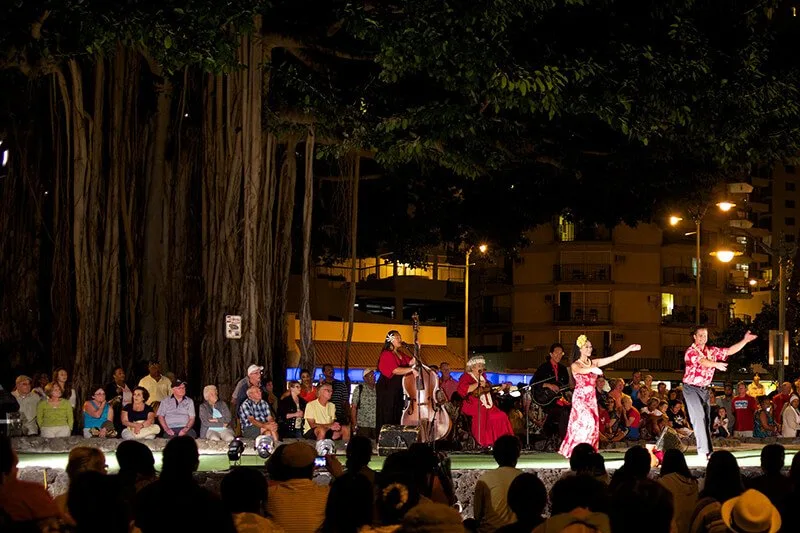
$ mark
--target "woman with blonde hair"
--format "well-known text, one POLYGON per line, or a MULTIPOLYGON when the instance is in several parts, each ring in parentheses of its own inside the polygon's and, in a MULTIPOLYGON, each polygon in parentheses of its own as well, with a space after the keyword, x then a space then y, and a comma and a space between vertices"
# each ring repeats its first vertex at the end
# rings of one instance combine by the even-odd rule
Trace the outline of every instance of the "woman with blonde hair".
MULTIPOLYGON (((66 468, 68 479, 71 484, 79 474, 86 472, 97 472, 103 474, 107 474, 107 466, 104 454, 101 450, 91 447, 80 446, 74 448, 70 451, 66 468)), ((69 494, 69 488, 66 492, 56 497, 55 502, 67 523, 74 525, 75 523, 68 510, 67 505, 69 494)))
POLYGON ((211 440, 221 440, 225 442, 230 442, 234 440, 235 436, 233 431, 229 426, 231 422, 231 414, 227 405, 219 399, 217 387, 213 385, 206 385, 203 390, 203 395, 204 401, 199 408, 199 414, 201 423, 201 427, 199 437, 211 440))
POLYGON ((74 418, 73 410, 68 401, 62 398, 63 390, 57 383, 49 383, 44 390, 47 399, 40 402, 37 407, 37 422, 39 426, 41 437, 48 438, 69 437, 73 428, 74 418))

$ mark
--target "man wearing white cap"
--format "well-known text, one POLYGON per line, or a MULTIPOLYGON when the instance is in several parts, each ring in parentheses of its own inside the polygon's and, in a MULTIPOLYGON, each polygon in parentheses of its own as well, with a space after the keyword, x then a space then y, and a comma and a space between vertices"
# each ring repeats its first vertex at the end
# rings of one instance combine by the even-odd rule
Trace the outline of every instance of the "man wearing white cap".
POLYGON ((267 392, 261 381, 262 372, 264 367, 252 363, 247 370, 247 376, 238 382, 234 390, 232 397, 232 412, 237 413, 241 405, 248 397, 247 392, 250 387, 255 386, 262 390, 262 396, 267 397, 267 392))
POLYGON ((351 406, 351 422, 356 425, 356 434, 375 440, 377 438, 376 425, 376 401, 375 378, 374 369, 368 369, 364 371, 364 383, 358 385, 354 391, 351 406))

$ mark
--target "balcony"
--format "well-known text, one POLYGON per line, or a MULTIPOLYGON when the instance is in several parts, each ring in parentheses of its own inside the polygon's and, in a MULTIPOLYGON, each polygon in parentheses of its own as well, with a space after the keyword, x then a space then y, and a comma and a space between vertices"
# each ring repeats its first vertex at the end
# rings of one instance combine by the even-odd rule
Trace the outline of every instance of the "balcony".
POLYGON ((512 321, 512 314, 511 307, 493 307, 488 310, 484 309, 480 314, 479 319, 480 324, 485 327, 488 326, 499 326, 510 325, 512 321))
POLYGON ((592 325, 593 324, 607 324, 612 322, 611 310, 611 306, 607 304, 586 304, 582 305, 562 306, 558 305, 554 306, 553 321, 557 323, 566 323, 592 325))
POLYGON ((592 224, 586 224, 579 222, 578 223, 566 221, 561 221, 563 222, 555 226, 557 242, 599 242, 610 241, 612 236, 610 230, 604 226, 592 224))
MULTIPOLYGON (((696 282, 696 277, 694 271, 691 267, 664 267, 662 271, 662 285, 694 285, 696 282)), ((708 269, 701 274, 701 285, 708 287, 713 287, 717 285, 717 271, 708 269)))
POLYGON ((749 284, 741 284, 728 281, 725 287, 725 292, 735 298, 750 298, 752 295, 752 289, 749 284))
MULTIPOLYGON (((695 324, 695 306, 675 306, 672 310, 671 314, 662 317, 662 324, 668 326, 690 326, 695 324)), ((700 321, 701 325, 710 326, 717 326, 717 310, 713 309, 703 308, 700 314, 700 321)))
POLYGON ((553 274, 554 282, 581 283, 607 283, 611 282, 611 264, 557 264, 553 266, 553 274))

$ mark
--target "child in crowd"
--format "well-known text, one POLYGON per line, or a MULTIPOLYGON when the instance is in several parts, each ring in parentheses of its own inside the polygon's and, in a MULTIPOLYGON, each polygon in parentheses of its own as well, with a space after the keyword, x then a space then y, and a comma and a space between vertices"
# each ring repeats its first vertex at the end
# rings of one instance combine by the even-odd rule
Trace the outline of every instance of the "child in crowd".
POLYGON ((730 437, 730 433, 728 429, 728 425, 729 421, 726 409, 723 407, 719 407, 717 415, 713 420, 712 431, 712 437, 728 438, 730 437))

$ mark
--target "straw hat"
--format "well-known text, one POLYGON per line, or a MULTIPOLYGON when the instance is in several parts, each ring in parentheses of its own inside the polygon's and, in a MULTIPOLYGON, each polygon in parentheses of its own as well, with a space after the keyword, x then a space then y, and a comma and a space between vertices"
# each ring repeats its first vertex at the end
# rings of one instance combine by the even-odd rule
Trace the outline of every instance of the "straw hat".
POLYGON ((723 503, 721 510, 722 519, 728 528, 735 533, 775 533, 781 528, 781 519, 778 511, 763 493, 750 488, 740 495, 723 503))

